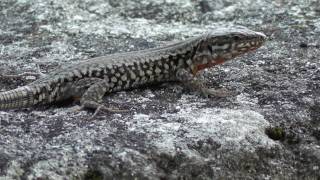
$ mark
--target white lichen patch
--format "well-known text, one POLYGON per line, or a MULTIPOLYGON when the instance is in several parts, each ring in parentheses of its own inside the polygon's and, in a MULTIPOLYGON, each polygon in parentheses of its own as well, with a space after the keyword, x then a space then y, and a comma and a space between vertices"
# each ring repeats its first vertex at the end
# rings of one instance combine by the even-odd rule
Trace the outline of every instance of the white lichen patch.
POLYGON ((192 130, 189 129, 189 133, 187 133, 185 137, 197 140, 208 138, 211 138, 215 141, 222 145, 221 149, 235 149, 233 150, 245 149, 254 151, 254 149, 260 146, 265 147, 276 144, 264 133, 264 129, 269 126, 269 122, 264 119, 262 115, 256 112, 249 110, 217 109, 205 108, 207 109, 203 109, 195 111, 186 111, 182 110, 179 114, 188 120, 188 124, 193 124, 192 130))
POLYGON ((185 104, 186 96, 180 100, 179 113, 165 113, 159 118, 144 114, 137 114, 134 116, 133 121, 128 122, 129 129, 133 131, 141 131, 152 136, 153 141, 148 142, 165 152, 175 152, 177 147, 187 147, 186 141, 190 144, 195 143, 198 141, 204 141, 209 138, 221 145, 220 150, 225 149, 231 149, 235 151, 243 150, 252 152, 259 147, 269 148, 277 144, 265 134, 265 128, 271 124, 259 113, 252 110, 244 109, 203 108, 197 108, 203 104, 201 102, 191 103, 185 104), (184 132, 182 137, 180 132, 184 132))

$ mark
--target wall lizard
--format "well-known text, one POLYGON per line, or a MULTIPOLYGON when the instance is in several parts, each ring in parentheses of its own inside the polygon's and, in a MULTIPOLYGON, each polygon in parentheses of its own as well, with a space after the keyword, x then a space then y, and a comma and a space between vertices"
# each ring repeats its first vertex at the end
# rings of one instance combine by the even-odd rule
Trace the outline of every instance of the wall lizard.
POLYGON ((256 49, 262 45, 265 41, 266 37, 263 33, 257 32, 244 28, 225 28, 207 32, 206 34, 166 46, 138 51, 123 53, 119 53, 90 59, 85 61, 81 61, 75 64, 71 64, 60 67, 41 78, 27 85, 11 90, 0 93, 0 110, 28 107, 35 105, 51 103, 71 98, 75 98, 80 99, 81 107, 95 109, 96 113, 101 109, 111 111, 113 110, 101 104, 102 98, 105 94, 137 87, 145 84, 154 83, 159 83, 169 81, 180 81, 188 87, 194 89, 198 90, 205 96, 218 94, 217 92, 204 86, 204 83, 199 80, 196 76, 197 72, 210 67, 220 64, 237 56, 256 49))

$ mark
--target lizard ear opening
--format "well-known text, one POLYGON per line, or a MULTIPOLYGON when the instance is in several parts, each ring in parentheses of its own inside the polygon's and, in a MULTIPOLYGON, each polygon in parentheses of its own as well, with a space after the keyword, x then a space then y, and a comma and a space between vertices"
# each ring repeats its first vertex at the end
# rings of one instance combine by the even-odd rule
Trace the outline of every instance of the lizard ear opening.
POLYGON ((201 41, 196 49, 195 53, 192 59, 195 64, 203 64, 203 60, 211 59, 213 49, 212 48, 209 44, 202 42, 201 44, 201 41))

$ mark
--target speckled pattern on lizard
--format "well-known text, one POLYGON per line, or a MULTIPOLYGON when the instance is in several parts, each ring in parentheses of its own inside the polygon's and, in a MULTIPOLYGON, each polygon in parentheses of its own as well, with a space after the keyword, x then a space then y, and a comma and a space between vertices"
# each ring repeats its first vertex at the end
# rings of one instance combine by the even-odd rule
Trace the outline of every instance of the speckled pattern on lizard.
POLYGON ((203 96, 214 95, 219 95, 218 91, 205 87, 203 83, 195 76, 199 71, 220 64, 237 56, 256 49, 260 47, 266 40, 266 36, 262 33, 253 31, 246 28, 222 28, 205 34, 163 47, 131 52, 114 54, 90 59, 74 64, 65 65, 56 69, 47 75, 25 86, 12 90, 0 93, 0 110, 4 110, 27 107, 34 105, 51 103, 64 100, 70 98, 80 98, 81 107, 95 109, 97 113, 101 109, 110 111, 114 110, 101 104, 102 98, 105 94, 125 90, 129 88, 135 88, 145 84, 154 83, 159 83, 169 81, 180 81, 189 88, 199 90, 203 96))

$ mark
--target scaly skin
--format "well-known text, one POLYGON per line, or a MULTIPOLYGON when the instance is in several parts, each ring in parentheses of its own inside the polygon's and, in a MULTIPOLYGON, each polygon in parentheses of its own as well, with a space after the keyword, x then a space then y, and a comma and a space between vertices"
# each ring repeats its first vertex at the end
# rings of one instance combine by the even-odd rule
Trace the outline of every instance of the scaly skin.
POLYGON ((197 89, 205 95, 216 94, 212 91, 210 91, 194 77, 199 71, 222 63, 235 57, 258 48, 263 44, 266 38, 264 34, 246 29, 242 28, 240 29, 221 29, 177 43, 164 47, 150 49, 132 52, 116 54, 90 59, 85 61, 60 67, 47 75, 25 86, 12 90, 0 93, 0 110, 28 107, 40 104, 46 104, 59 101, 70 98, 80 98, 80 102, 83 107, 97 109, 106 108, 100 104, 102 97, 107 93, 124 90, 130 88, 135 88, 145 84, 169 81, 181 81, 190 88, 197 89))

